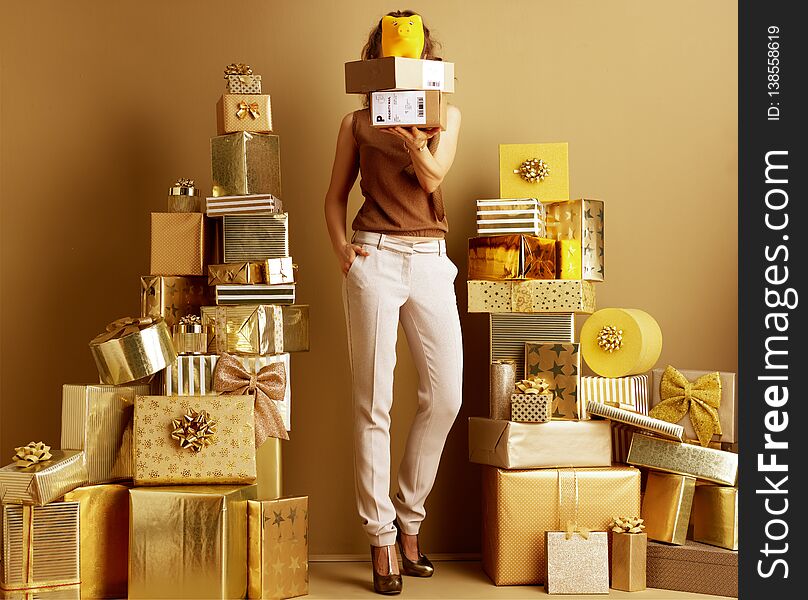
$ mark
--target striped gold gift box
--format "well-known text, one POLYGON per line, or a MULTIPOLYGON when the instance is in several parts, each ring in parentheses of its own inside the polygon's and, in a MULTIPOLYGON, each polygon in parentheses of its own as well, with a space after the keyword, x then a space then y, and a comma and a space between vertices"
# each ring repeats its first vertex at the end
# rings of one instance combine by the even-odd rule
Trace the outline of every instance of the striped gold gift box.
POLYGON ((579 240, 581 252, 577 254, 576 261, 580 264, 572 269, 584 280, 595 281, 603 281, 605 276, 604 201, 589 199, 577 199, 556 202, 554 201, 545 203, 546 215, 546 236, 558 240, 579 240))
POLYGON ((44 506, 24 506, 9 504, 2 504, 2 567, 0 571, 0 588, 7 590, 29 590, 39 588, 51 588, 55 590, 80 584, 80 553, 79 502, 54 502, 44 506))
POLYGON ((476 200, 476 215, 477 235, 523 234, 541 237, 545 237, 545 210, 543 204, 535 198, 524 198, 520 199, 490 199, 476 200))
POLYGON ((215 285, 216 305, 233 305, 246 304, 250 305, 261 304, 295 304, 295 283, 290 284, 270 285, 257 284, 253 285, 215 285))
POLYGON ((88 479, 87 468, 83 451, 51 450, 52 458, 26 468, 20 468, 13 464, 0 468, 0 497, 3 503, 36 505, 41 506, 60 498, 66 493, 86 483, 88 479))
POLYGON ((595 309, 595 294, 594 285, 589 281, 559 280, 549 280, 501 281, 477 280, 467 281, 468 295, 468 312, 507 313, 513 312, 534 313, 569 312, 592 313, 595 309))
POLYGON ((164 373, 164 395, 171 396, 190 396, 210 394, 214 393, 212 383, 213 371, 218 359, 218 354, 204 354, 200 355, 179 355, 172 364, 168 365, 164 373))
POLYGON ((636 375, 627 377, 613 378, 594 376, 581 376, 580 381, 580 391, 583 402, 587 403, 591 401, 642 414, 647 416, 649 408, 649 375, 636 375))
POLYGON ((590 400, 587 404, 587 413, 593 415, 601 417, 658 435, 667 439, 679 441, 683 441, 684 431, 683 426, 637 413, 596 402, 590 400))
POLYGON ((262 261, 269 258, 279 258, 289 256, 288 221, 288 212, 269 215, 253 215, 247 216, 227 215, 223 216, 223 259, 225 263, 238 263, 248 261, 262 261))
POLYGON ((232 215, 249 215, 272 214, 283 212, 281 200, 271 194, 253 194, 248 195, 209 197, 206 200, 206 213, 208 217, 221 217, 227 214, 232 215))
POLYGON ((239 132, 211 138, 211 155, 213 190, 213 197, 260 194, 270 194, 278 198, 282 197, 280 161, 279 136, 271 134, 239 132))
POLYGON ((133 472, 131 439, 132 415, 135 395, 147 395, 151 389, 149 385, 116 386, 112 385, 79 385, 67 384, 63 386, 61 444, 63 450, 84 450, 89 485, 131 479, 133 472))
POLYGON ((573 343, 575 332, 574 313, 567 313, 549 313, 533 314, 511 313, 492 313, 489 318, 490 330, 490 361, 508 359, 514 361, 517 377, 523 376, 525 369, 525 342, 538 343, 573 343))

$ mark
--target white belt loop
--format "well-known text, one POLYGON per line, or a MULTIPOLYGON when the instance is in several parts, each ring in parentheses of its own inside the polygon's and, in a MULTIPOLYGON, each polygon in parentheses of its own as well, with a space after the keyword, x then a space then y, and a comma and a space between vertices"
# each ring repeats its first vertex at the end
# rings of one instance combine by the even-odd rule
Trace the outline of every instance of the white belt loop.
POLYGON ((443 240, 439 240, 438 243, 438 255, 442 255, 445 254, 445 241, 443 240))
POLYGON ((382 249, 382 246, 386 236, 384 235, 386 234, 379 234, 379 236, 377 244, 377 249, 382 249))

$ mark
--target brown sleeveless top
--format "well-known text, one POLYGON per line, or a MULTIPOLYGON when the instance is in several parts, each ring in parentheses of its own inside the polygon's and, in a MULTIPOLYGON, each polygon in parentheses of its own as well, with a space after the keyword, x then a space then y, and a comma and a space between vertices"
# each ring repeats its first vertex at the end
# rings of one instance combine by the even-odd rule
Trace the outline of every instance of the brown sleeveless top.
MULTIPOLYGON (((370 121, 369 108, 353 112, 353 134, 358 149, 360 173, 360 188, 365 199, 352 224, 353 229, 387 234, 444 238, 448 229, 448 223, 445 215, 440 187, 429 195, 419 184, 403 141, 398 138, 372 127, 370 121)), ((437 135, 430 142, 430 151, 437 145, 437 135)))

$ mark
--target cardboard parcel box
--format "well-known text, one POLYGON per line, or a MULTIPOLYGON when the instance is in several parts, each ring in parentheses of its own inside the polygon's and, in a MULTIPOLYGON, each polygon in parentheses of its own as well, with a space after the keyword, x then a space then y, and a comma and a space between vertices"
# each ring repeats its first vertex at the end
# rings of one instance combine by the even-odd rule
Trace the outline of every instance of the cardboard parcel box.
POLYGON ((371 125, 375 127, 415 126, 424 128, 439 127, 445 131, 446 125, 446 103, 440 91, 430 90, 416 90, 414 91, 383 91, 373 92, 370 96, 370 111, 371 125))
POLYGON ((382 90, 436 90, 448 93, 454 92, 454 64, 449 62, 398 57, 385 57, 376 59, 349 62, 345 64, 345 85, 346 93, 357 93, 362 94, 382 90))

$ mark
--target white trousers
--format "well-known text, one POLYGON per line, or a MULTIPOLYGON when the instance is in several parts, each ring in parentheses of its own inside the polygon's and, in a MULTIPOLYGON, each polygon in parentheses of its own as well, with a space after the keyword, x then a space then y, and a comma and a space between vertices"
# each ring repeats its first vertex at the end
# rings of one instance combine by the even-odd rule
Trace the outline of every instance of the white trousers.
POLYGON ((355 243, 360 243, 369 253, 368 257, 357 256, 342 283, 353 387, 354 437, 354 459, 357 506, 371 544, 381 546, 395 544, 396 529, 392 521, 397 517, 404 534, 416 535, 426 514, 424 503, 434 483, 446 438, 459 411, 462 399, 462 337, 454 285, 457 268, 447 256, 443 241, 416 245, 385 236, 357 232, 355 243), (393 374, 396 361, 396 343, 399 320, 402 324, 419 375, 418 408, 407 441, 398 476, 398 492, 390 499, 390 412, 393 400, 393 374))

